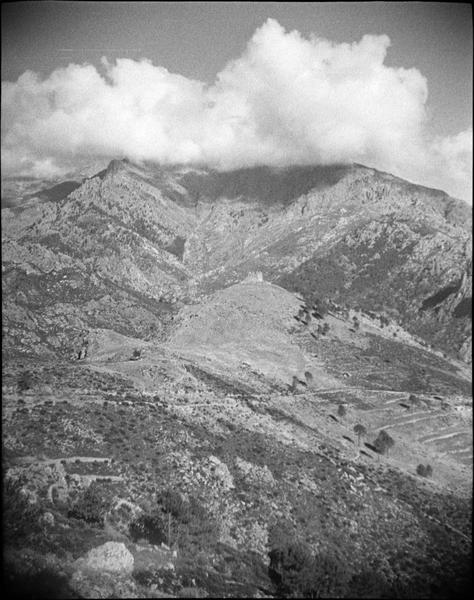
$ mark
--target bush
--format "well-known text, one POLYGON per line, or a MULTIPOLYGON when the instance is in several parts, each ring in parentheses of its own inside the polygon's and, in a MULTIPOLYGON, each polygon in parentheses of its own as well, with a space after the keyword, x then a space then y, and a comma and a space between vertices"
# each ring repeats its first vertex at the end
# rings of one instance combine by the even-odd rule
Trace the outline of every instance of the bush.
POLYGON ((78 596, 76 595, 70 586, 66 575, 56 572, 52 567, 45 565, 35 564, 26 569, 12 561, 7 560, 4 565, 4 574, 8 576, 4 579, 3 592, 6 598, 22 598, 39 599, 46 598, 55 599, 74 598, 78 596))
POLYGON ((184 523, 189 522, 190 516, 190 504, 182 497, 180 493, 171 489, 167 489, 160 493, 157 498, 157 501, 164 513, 170 514, 175 518, 184 523))
POLYGON ((183 499, 178 493, 171 490, 167 490, 158 495, 158 505, 153 511, 139 516, 129 527, 129 533, 134 541, 143 538, 154 544, 165 543, 169 545, 178 542, 181 549, 193 553, 202 548, 207 548, 215 546, 219 538, 218 524, 201 503, 196 498, 192 497, 188 500, 183 499))
POLYGON ((103 528, 106 513, 111 509, 111 502, 105 498, 103 492, 97 484, 93 482, 68 512, 68 517, 70 517, 83 520, 91 524, 96 524, 103 528))
POLYGON ((31 535, 39 531, 40 527, 38 521, 41 512, 38 506, 30 503, 22 491, 23 483, 19 480, 13 480, 10 478, 5 478, 3 488, 3 538, 5 543, 17 543, 23 541, 31 535))
POLYGON ((329 555, 325 555, 320 553, 314 557, 311 563, 302 570, 298 592, 305 597, 320 598, 334 597, 338 598, 343 597, 348 593, 348 586, 349 576, 348 572, 344 566, 340 561, 329 555))
POLYGON ((413 394, 410 394, 408 400, 413 406, 420 406, 421 404, 421 402, 419 398, 413 394))
POLYGON ((23 392, 28 390, 32 388, 33 383, 33 379, 31 373, 28 371, 23 371, 20 375, 17 382, 18 391, 23 392))
POLYGON ((341 403, 338 407, 338 409, 337 413, 339 417, 343 417, 345 416, 347 412, 346 407, 342 404, 341 403))
POLYGON ((305 546, 299 542, 293 541, 286 544, 280 547, 272 549, 269 553, 270 562, 269 569, 270 578, 276 583, 281 593, 285 594, 289 594, 296 590, 297 584, 299 580, 300 572, 311 563, 311 555, 305 546))
POLYGON ((162 518, 159 514, 153 513, 155 514, 144 514, 140 515, 133 521, 129 524, 129 533, 132 541, 136 542, 140 539, 145 539, 150 543, 156 545, 167 542, 166 528, 162 518))
POLYGON ((269 554, 270 561, 269 572, 270 577, 277 585, 279 594, 285 596, 308 597, 316 598, 325 597, 341 597, 346 593, 349 578, 346 569, 338 560, 331 556, 322 554, 312 555, 308 547, 301 542, 293 541, 282 547, 271 550, 269 554))
POLYGON ((350 581, 350 593, 353 598, 369 599, 384 598, 390 597, 389 592, 390 592, 389 585, 387 581, 382 574, 377 571, 368 570, 355 574, 350 581))

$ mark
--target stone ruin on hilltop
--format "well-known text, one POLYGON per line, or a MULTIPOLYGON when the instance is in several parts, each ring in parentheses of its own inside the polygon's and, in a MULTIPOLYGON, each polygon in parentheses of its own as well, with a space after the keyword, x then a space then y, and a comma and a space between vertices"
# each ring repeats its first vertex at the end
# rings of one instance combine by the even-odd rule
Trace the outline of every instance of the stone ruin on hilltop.
POLYGON ((242 281, 243 284, 254 283, 264 283, 263 273, 260 271, 253 271, 248 273, 247 277, 242 281))

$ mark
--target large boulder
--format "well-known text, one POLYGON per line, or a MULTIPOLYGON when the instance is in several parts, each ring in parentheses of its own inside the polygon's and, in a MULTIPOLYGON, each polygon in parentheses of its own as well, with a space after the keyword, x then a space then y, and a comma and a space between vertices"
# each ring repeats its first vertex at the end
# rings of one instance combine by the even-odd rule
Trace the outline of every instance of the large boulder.
POLYGON ((272 472, 266 465, 262 466, 259 466, 244 460, 237 456, 235 460, 235 465, 241 475, 247 482, 260 485, 263 483, 267 485, 273 486, 275 482, 272 472))
POLYGON ((214 487, 220 488, 224 490, 230 490, 235 488, 233 478, 226 464, 218 458, 214 456, 210 456, 202 463, 202 469, 206 476, 214 487))
POLYGON ((122 542, 114 542, 110 541, 89 551, 87 554, 76 561, 76 567, 80 570, 84 570, 128 574, 132 572, 134 567, 134 558, 132 554, 122 542))

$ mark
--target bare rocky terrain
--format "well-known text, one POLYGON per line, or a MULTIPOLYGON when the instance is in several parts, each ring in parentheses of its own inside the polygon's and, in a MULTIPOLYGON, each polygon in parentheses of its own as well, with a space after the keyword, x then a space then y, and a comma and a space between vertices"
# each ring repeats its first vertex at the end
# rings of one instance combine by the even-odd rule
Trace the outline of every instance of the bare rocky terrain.
POLYGON ((439 191, 426 189, 359 165, 272 170, 263 168, 223 173, 177 166, 160 168, 117 160, 101 171, 84 173, 65 182, 6 182, 8 207, 2 209, 3 423, 5 558, 10 586, 18 596, 35 590, 36 597, 313 597, 464 597, 471 587, 472 433, 471 370, 472 220, 467 206, 439 191))

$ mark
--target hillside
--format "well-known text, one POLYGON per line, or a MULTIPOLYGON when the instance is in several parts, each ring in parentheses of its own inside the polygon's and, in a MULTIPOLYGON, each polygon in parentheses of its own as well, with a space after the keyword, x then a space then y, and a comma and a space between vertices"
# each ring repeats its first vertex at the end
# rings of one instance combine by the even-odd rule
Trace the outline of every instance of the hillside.
POLYGON ((471 307, 472 288, 471 217, 467 206, 438 191, 426 189, 359 165, 281 169, 247 169, 226 173, 182 166, 160 167, 115 160, 104 169, 54 182, 9 182, 9 207, 2 209, 3 434, 6 564, 17 597, 35 591, 38 597, 398 597, 462 598, 472 590, 471 556, 472 490, 471 307))

